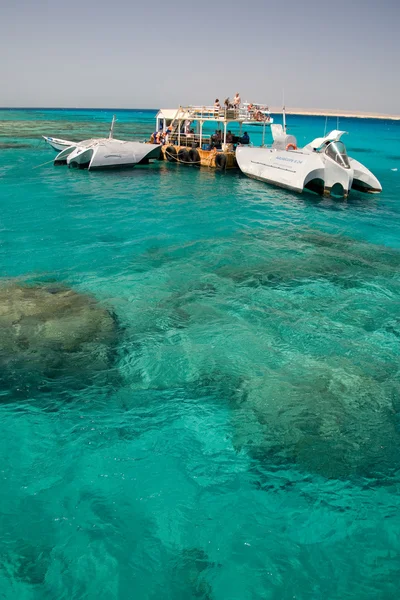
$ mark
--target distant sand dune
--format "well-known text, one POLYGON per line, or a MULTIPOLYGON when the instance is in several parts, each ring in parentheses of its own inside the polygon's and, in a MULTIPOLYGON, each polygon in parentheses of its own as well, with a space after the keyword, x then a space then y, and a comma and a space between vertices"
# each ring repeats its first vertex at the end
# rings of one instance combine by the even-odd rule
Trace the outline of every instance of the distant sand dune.
MULTIPOLYGON (((372 118, 377 119, 400 120, 400 115, 395 115, 357 111, 349 111, 338 109, 310 109, 287 107, 286 110, 286 114, 316 116, 333 116, 357 118, 372 118)), ((272 113, 278 113, 282 112, 282 108, 275 107, 270 109, 272 113)))

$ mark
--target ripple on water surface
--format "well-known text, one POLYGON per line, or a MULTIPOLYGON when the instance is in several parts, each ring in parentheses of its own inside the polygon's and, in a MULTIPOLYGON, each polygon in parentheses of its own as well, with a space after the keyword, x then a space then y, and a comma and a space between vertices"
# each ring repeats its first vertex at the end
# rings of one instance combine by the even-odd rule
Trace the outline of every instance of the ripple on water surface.
MULTIPOLYGON (((381 153, 377 123, 375 153, 365 154, 363 161, 380 154, 375 168, 385 187, 379 199, 355 195, 346 203, 289 194, 241 177, 159 163, 130 172, 97 174, 52 168, 32 169, 32 153, 37 165, 51 158, 47 149, 4 148, 1 176, 6 198, 0 217, 0 259, 4 278, 17 289, 34 284, 81 294, 112 327, 112 361, 103 363, 104 341, 87 326, 77 338, 66 328, 74 309, 63 306, 62 327, 54 317, 54 302, 38 315, 31 306, 9 320, 11 303, 0 295, 2 335, 0 363, 10 370, 10 353, 22 357, 17 367, 26 384, 21 390, 3 376, 1 414, 2 506, 1 510, 0 585, 4 598, 204 599, 325 598, 396 598, 399 575, 398 559, 399 385, 399 183, 381 153), (86 350, 101 372, 74 385, 65 369, 86 350)), ((363 148, 364 125, 356 125, 354 149, 363 148)), ((14 142, 29 136, 29 111, 14 142)), ((152 116, 132 116, 140 128, 150 127, 152 116)), ((96 128, 99 124, 84 112, 79 118, 96 128)), ((43 111, 47 126, 58 117, 43 111)), ((62 126, 79 119, 66 113, 62 126)))

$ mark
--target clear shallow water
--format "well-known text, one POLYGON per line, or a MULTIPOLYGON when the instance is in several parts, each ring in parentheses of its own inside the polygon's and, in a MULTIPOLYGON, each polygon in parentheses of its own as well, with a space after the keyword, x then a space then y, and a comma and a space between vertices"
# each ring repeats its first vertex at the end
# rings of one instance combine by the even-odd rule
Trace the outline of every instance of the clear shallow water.
MULTIPOLYGON (((2 111, 0 127, 0 261, 2 278, 56 280, 94 297, 117 316, 120 332, 116 358, 108 377, 78 390, 54 388, 2 389, 0 587, 4 598, 207 599, 356 598, 397 598, 399 575, 399 348, 400 184, 399 123, 341 119, 349 152, 373 170, 385 189, 380 196, 353 195, 346 203, 277 190, 234 173, 223 174, 161 163, 120 173, 91 173, 39 165, 55 155, 38 141, 41 134, 66 136, 73 126, 75 139, 106 132, 112 111, 41 111, 2 111)), ((120 111, 116 132, 141 140, 152 130, 154 111, 120 111)), ((292 132, 300 142, 323 133, 325 119, 290 117, 292 132)))

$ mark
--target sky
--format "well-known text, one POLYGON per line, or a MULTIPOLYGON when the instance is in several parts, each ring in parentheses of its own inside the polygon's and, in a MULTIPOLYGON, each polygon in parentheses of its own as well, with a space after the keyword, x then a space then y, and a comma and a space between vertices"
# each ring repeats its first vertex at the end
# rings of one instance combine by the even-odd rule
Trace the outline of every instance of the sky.
POLYGON ((213 0, 62 0, 0 0, 0 107, 45 107, 175 108, 179 105, 208 105, 239 92, 243 100, 267 104, 271 107, 281 107, 283 94, 287 107, 350 110, 400 114, 400 79, 399 75, 400 41, 399 34, 400 0, 279 0, 213 0))

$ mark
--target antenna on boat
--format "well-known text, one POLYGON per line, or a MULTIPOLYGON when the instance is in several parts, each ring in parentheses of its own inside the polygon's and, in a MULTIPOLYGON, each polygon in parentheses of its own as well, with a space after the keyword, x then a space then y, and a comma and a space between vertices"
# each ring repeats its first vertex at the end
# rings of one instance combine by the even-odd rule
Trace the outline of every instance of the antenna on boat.
POLYGON ((283 130, 285 134, 286 132, 286 114, 285 103, 284 92, 284 88, 282 91, 282 101, 283 107, 282 111, 283 119, 283 130))
POLYGON ((111 139, 113 138, 113 134, 114 126, 116 119, 115 115, 113 115, 111 126, 110 125, 109 139, 111 139))
POLYGON ((326 115, 325 125, 324 132, 324 137, 326 137, 327 126, 328 116, 326 115))

